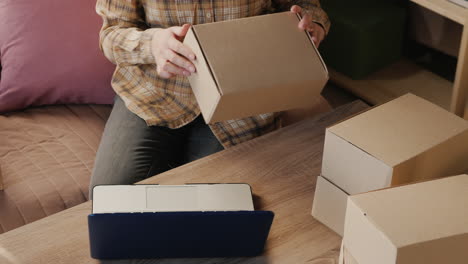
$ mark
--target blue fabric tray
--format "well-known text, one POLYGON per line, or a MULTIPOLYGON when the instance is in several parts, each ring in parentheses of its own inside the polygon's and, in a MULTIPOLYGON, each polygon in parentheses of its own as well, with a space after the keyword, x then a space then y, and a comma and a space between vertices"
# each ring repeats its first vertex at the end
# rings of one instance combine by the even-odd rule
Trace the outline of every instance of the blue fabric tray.
POLYGON ((264 247, 274 216, 272 211, 235 211, 233 212, 173 212, 92 214, 88 216, 88 220, 91 254, 94 259, 166 258, 223 257, 247 257, 259 255, 263 252, 264 247))

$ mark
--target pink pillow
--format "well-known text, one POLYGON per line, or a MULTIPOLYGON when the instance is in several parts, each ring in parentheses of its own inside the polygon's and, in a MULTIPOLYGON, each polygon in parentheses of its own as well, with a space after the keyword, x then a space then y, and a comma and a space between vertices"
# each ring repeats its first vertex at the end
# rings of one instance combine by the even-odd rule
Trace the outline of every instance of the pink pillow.
POLYGON ((112 102, 114 94, 110 84, 113 71, 116 67, 107 60, 99 49, 99 31, 103 21, 95 12, 95 0, 0 0, 0 62, 1 66, 0 89, 0 113, 8 111, 17 110, 33 105, 80 103, 108 104, 112 102))

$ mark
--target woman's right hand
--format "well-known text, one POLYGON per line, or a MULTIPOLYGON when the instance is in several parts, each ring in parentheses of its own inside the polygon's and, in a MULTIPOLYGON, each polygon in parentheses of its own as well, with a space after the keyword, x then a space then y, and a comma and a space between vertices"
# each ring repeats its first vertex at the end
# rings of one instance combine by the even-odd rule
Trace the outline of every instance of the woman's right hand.
POLYGON ((161 78, 170 78, 177 75, 189 76, 196 71, 194 64, 192 63, 196 58, 196 57, 192 50, 181 42, 187 33, 190 27, 187 23, 182 26, 176 26, 156 31, 153 36, 152 41, 152 51, 157 67, 157 72, 161 78))

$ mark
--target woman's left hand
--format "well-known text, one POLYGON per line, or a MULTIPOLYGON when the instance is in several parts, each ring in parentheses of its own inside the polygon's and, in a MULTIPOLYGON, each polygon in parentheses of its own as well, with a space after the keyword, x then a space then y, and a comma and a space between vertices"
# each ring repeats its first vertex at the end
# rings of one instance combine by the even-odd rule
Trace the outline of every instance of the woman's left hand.
POLYGON ((294 4, 291 8, 291 12, 301 15, 302 18, 298 25, 299 29, 307 30, 310 34, 314 43, 318 49, 321 42, 324 38, 325 36, 325 32, 322 26, 314 22, 313 23, 313 19, 310 14, 309 14, 303 9, 299 6, 294 4))

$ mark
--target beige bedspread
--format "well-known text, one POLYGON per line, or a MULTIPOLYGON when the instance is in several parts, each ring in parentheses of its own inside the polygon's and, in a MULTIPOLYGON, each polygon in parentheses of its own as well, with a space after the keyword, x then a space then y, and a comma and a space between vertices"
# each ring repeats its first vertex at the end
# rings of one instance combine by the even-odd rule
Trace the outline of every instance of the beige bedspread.
POLYGON ((88 187, 95 156, 104 126, 111 109, 111 106, 83 106, 53 106, 36 108, 0 116, 0 172, 3 183, 4 190, 0 190, 0 233, 4 232, 47 216, 86 201, 88 197, 88 187))

